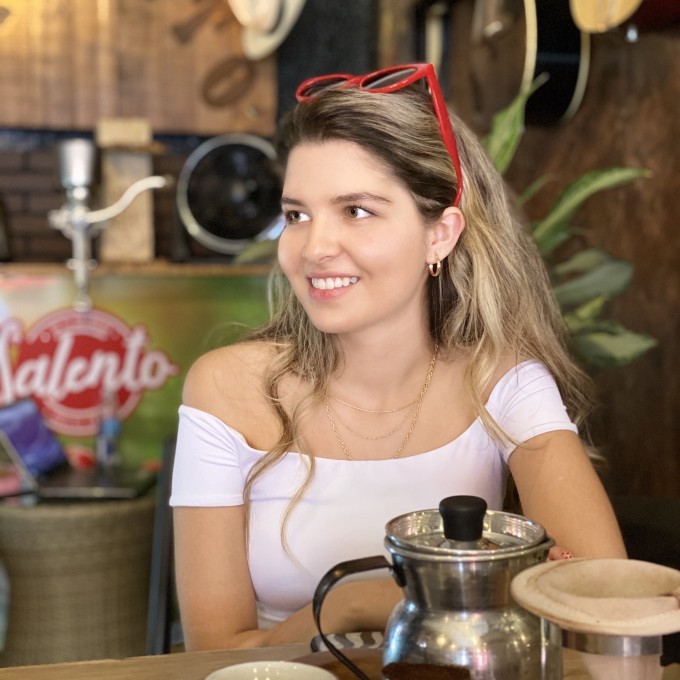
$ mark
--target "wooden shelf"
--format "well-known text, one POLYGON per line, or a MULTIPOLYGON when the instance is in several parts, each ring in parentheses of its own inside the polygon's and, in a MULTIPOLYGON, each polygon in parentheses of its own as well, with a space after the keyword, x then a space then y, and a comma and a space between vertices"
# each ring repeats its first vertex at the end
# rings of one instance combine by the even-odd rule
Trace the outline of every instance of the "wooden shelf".
MULTIPOLYGON (((174 263, 159 259, 149 263, 101 263, 89 274, 92 278, 115 275, 174 276, 267 276, 271 270, 270 265, 241 265, 209 262, 201 263, 194 262, 186 263, 174 263)), ((72 272, 64 264, 52 263, 8 263, 0 265, 0 280, 5 276, 19 275, 36 276, 54 276, 59 275, 72 276, 72 272)))

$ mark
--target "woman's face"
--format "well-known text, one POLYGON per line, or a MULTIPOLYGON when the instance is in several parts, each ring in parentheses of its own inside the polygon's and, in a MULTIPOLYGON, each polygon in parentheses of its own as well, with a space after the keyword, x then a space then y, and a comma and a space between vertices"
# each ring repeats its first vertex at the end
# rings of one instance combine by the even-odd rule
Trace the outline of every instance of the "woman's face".
POLYGON ((321 331, 337 334, 350 333, 379 328, 390 334, 401 331, 413 334, 415 324, 422 324, 424 319, 425 284, 427 276, 428 231, 409 190, 382 166, 381 162, 354 142, 335 140, 298 145, 290 153, 283 190, 282 207, 287 225, 279 240, 278 262, 313 324, 321 331))

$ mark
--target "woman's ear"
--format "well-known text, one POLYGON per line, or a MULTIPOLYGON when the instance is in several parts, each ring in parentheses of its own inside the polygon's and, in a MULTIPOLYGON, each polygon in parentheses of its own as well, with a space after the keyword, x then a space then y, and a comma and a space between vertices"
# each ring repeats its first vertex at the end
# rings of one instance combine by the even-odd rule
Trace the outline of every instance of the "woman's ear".
POLYGON ((453 250, 465 226, 465 219, 460 209, 455 207, 448 207, 443 212, 439 220, 428 229, 428 257, 427 262, 433 264, 440 260, 445 259, 453 250))

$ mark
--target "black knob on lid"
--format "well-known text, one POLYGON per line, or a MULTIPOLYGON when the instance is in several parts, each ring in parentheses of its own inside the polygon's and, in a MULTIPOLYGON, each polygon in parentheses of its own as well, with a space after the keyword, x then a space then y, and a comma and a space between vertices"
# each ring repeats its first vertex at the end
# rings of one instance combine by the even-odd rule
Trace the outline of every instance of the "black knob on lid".
POLYGON ((445 498, 439 503, 439 511, 442 516, 445 537, 450 540, 467 542, 476 541, 482 538, 484 517, 487 509, 487 504, 485 500, 479 497, 466 495, 459 495, 445 498))

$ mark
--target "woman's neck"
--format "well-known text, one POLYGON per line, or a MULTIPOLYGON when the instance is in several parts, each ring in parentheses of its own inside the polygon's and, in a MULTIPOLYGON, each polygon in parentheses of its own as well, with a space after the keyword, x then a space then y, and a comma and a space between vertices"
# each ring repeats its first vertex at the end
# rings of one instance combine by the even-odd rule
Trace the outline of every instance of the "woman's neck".
POLYGON ((429 337, 414 337, 402 340, 364 341, 338 339, 343 357, 339 371, 329 379, 329 395, 365 409, 383 410, 400 408, 417 397, 433 358, 434 344, 429 337))

